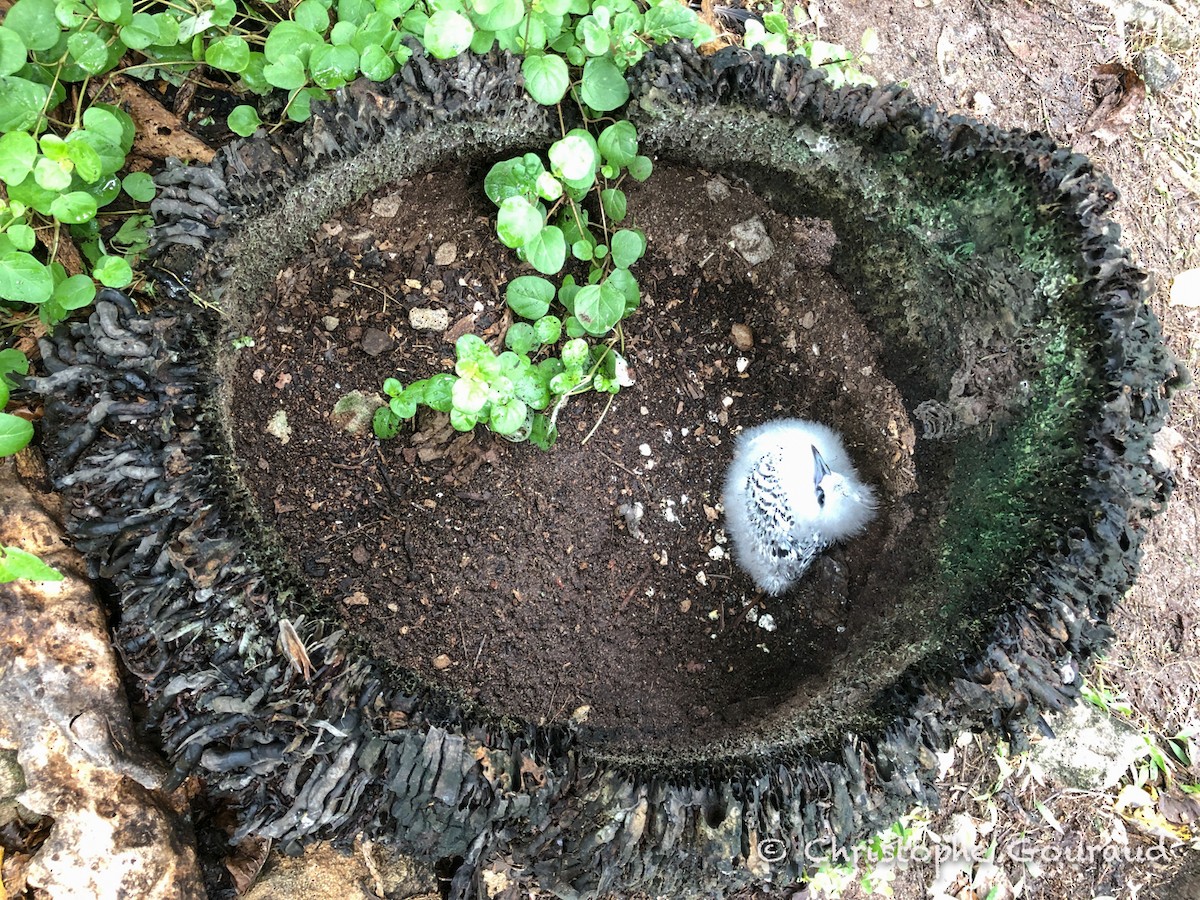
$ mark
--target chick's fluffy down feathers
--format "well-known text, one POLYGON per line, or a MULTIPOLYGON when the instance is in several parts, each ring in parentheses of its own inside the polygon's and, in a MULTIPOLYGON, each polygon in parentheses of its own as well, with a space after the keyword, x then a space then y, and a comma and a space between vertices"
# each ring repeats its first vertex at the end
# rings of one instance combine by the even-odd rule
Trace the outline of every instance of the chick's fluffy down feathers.
POLYGON ((857 535, 872 520, 877 506, 872 489, 861 480, 837 433, 823 424, 797 419, 781 419, 744 431, 738 442, 727 476, 723 497, 728 529, 739 566, 751 576, 759 588, 774 596, 783 593, 803 575, 817 554, 833 542, 857 535))

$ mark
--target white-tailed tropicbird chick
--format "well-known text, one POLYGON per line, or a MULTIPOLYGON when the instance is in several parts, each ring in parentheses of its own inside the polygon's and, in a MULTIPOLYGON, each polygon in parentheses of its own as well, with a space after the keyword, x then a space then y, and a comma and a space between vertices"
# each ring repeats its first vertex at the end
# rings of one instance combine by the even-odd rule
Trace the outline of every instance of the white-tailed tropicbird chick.
POLYGON ((780 419, 746 430, 738 440, 723 492, 723 505, 738 564, 770 596, 783 593, 804 574, 818 553, 834 542, 857 535, 873 518, 877 506, 873 490, 862 482, 837 433, 823 424, 797 419, 780 419))

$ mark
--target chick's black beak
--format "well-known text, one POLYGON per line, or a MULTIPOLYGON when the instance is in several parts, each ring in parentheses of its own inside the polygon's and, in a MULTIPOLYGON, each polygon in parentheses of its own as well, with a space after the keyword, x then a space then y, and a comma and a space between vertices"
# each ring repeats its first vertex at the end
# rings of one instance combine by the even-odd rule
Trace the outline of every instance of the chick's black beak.
POLYGON ((819 485, 824 478, 831 473, 831 471, 814 444, 812 450, 814 461, 814 484, 819 485))

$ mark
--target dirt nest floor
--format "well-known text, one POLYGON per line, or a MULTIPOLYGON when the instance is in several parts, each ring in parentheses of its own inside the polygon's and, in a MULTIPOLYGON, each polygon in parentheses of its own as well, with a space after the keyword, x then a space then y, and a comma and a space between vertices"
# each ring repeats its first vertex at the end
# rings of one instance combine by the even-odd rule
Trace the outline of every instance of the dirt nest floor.
POLYGON ((629 199, 653 250, 640 269, 645 305, 626 326, 624 351, 637 381, 607 404, 599 394, 573 398, 560 415, 560 441, 549 453, 484 432, 458 434, 443 415, 427 410, 394 441, 384 443, 331 425, 333 405, 350 390, 377 395, 386 376, 409 382, 452 367, 454 338, 468 329, 499 346, 512 317, 505 313, 503 286, 521 267, 493 237, 487 202, 469 175, 437 173, 346 209, 277 280, 236 367, 232 411, 238 462, 262 512, 279 534, 293 563, 375 653, 512 715, 536 722, 585 720, 594 738, 618 744, 710 743, 755 726, 784 702, 792 709, 825 686, 832 662, 868 637, 881 603, 908 575, 900 534, 928 510, 914 510, 913 434, 897 388, 880 373, 877 341, 864 328, 844 291, 826 270, 835 236, 826 222, 782 217, 737 183, 664 167, 629 199), (785 415, 838 424, 865 478, 880 488, 884 510, 865 535, 830 552, 788 597, 764 598, 733 564, 719 496, 738 431, 785 415), (752 268, 731 245, 730 226, 758 217, 777 248, 770 259, 752 268), (443 312, 448 329, 422 332, 409 325, 421 309, 443 312), (734 346, 733 325, 749 327, 753 345, 734 346))

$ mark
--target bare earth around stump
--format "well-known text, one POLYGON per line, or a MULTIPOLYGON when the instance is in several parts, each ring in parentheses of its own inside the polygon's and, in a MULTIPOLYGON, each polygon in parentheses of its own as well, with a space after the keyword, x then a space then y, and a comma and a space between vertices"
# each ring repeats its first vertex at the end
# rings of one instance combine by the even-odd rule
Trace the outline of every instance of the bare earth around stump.
POLYGON ((880 371, 877 343, 862 326, 845 292, 826 271, 835 237, 826 222, 782 217, 742 187, 700 173, 660 168, 649 186, 631 191, 631 218, 648 233, 650 253, 639 268, 645 304, 625 327, 625 352, 637 382, 612 400, 593 394, 571 399, 560 416, 560 443, 549 453, 483 432, 461 435, 428 409, 391 443, 337 429, 329 418, 336 400, 353 390, 375 395, 388 375, 407 383, 453 367, 453 339, 470 330, 500 348, 507 325, 502 285, 528 270, 495 240, 479 174, 438 173, 347 208, 278 278, 236 367, 232 412, 238 462, 263 516, 278 532, 295 566, 375 653, 512 715, 539 722, 585 719, 592 735, 621 744, 674 741, 707 743, 750 727, 788 697, 793 704, 827 683, 832 657, 850 653, 904 579, 903 529, 931 518, 917 497, 912 432, 897 389, 880 371), (884 499, 880 515, 864 537, 830 552, 790 596, 766 599, 734 565, 718 501, 737 431, 783 415, 817 419, 839 427, 860 470, 884 499), (752 269, 730 245, 729 226, 760 215, 777 248, 774 257, 752 269), (414 331, 408 316, 411 309, 446 310, 448 331, 414 331), (730 335, 734 323, 750 327, 754 346, 738 350, 730 335), (632 531, 618 507, 640 503, 644 514, 632 531))

